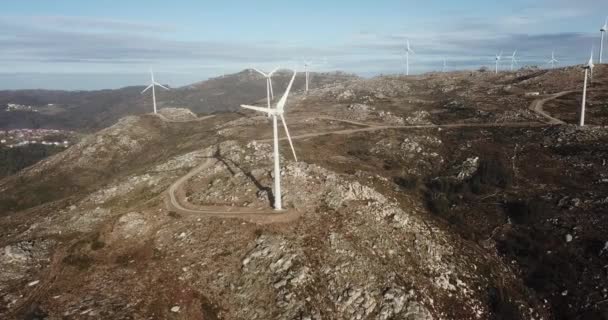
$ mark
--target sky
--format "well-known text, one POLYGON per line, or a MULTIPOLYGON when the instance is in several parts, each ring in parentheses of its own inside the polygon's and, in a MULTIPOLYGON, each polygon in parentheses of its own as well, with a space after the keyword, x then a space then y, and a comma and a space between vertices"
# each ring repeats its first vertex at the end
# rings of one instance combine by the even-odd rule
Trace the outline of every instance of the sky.
POLYGON ((148 82, 148 70, 153 69, 159 82, 177 87, 253 67, 271 69, 277 66, 302 70, 304 61, 310 61, 313 71, 343 71, 368 77, 380 74, 396 74, 404 71, 404 45, 408 38, 415 53, 410 59, 410 72, 414 74, 442 70, 445 58, 449 70, 476 69, 482 66, 494 67, 494 56, 503 51, 502 68, 510 68, 510 55, 517 49, 521 65, 545 65, 553 50, 561 65, 581 64, 587 60, 593 45, 597 58, 600 41, 600 29, 608 15, 608 0, 540 0, 484 1, 334 0, 284 1, 270 0, 233 0, 211 1, 199 0, 149 1, 16 0, 3 3, 0 24, 0 89, 34 89, 89 90, 141 85, 148 82))

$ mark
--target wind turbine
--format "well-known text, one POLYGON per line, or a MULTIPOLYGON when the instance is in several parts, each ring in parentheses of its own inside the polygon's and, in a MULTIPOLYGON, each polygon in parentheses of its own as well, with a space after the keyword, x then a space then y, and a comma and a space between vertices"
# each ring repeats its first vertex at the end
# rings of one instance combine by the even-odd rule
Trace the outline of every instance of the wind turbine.
POLYGON ((406 56, 406 76, 409 76, 409 57, 410 53, 413 54, 415 54, 415 52, 411 49, 409 40, 410 39, 406 40, 406 48, 405 52, 406 56))
POLYGON ((306 61, 304 62, 305 80, 305 91, 308 92, 309 90, 309 71, 308 67, 312 64, 311 63, 310 61, 306 61))
POLYGON ((153 103, 154 111, 155 115, 157 113, 157 109, 155 93, 155 86, 158 86, 166 90, 168 90, 170 89, 166 87, 155 81, 153 72, 154 71, 150 70, 151 80, 151 84, 142 91, 141 94, 145 93, 145 92, 151 88, 152 89, 153 103))
POLYGON ((515 50, 512 55, 511 58, 511 65, 510 70, 512 71, 514 70, 514 66, 519 62, 516 57, 517 51, 518 50, 515 50))
POLYGON ((552 51, 551 60, 548 61, 548 64, 551 64, 551 68, 554 69, 555 67, 555 63, 560 61, 557 61, 559 60, 555 59, 554 55, 554 51, 552 51))
POLYGON ((443 67, 442 72, 443 72, 445 73, 447 69, 447 62, 445 58, 443 60, 443 67))
POLYGON ((583 89, 583 93, 582 104, 581 109, 580 124, 581 127, 585 125, 585 115, 587 87, 589 72, 592 74, 594 66, 593 61, 593 50, 592 50, 590 58, 588 64, 583 67, 585 71, 584 85, 583 89))
POLYGON ((280 175, 280 160, 279 149, 278 126, 278 122, 277 117, 280 117, 291 148, 294 156, 295 161, 297 161, 297 157, 292 142, 284 117, 284 109, 286 101, 296 76, 297 73, 294 69, 294 72, 290 82, 284 94, 277 104, 275 108, 271 109, 268 109, 260 107, 245 105, 241 105, 241 107, 252 110, 269 114, 273 119, 274 166, 274 210, 282 210, 280 175))
POLYGON ((497 74, 498 73, 499 63, 502 57, 503 52, 501 50, 500 54, 496 55, 495 58, 495 74, 497 74))
POLYGON ((271 99, 274 99, 274 96, 272 84, 272 75, 280 68, 276 67, 272 72, 268 73, 268 74, 256 68, 253 68, 254 70, 266 78, 267 90, 267 104, 269 111, 271 107, 271 99))
POLYGON ((607 16, 604 26, 600 29, 601 35, 600 51, 599 56, 599 63, 602 64, 603 53, 604 39, 604 35, 608 30, 608 18, 607 16))

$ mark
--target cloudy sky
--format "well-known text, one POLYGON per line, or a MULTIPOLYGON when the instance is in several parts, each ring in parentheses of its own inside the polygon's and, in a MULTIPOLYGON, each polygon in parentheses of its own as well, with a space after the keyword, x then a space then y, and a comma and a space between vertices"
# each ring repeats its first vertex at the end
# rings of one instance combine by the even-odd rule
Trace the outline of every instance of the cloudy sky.
POLYGON ((146 70, 153 68, 161 82, 179 86, 251 67, 270 68, 275 66, 300 67, 303 60, 311 60, 318 71, 343 70, 364 76, 402 72, 404 64, 403 52, 405 40, 409 39, 416 54, 411 60, 411 72, 419 73, 441 69, 445 58, 451 69, 476 69, 482 65, 493 66, 493 57, 501 51, 508 56, 517 48, 522 65, 541 65, 550 59, 552 49, 562 64, 578 64, 587 60, 592 46, 599 47, 599 30, 608 14, 608 0, 512 0, 498 1, 476 0, 465 1, 353 0, 313 0, 303 1, 281 0, 233 0, 211 1, 201 0, 149 1, 13 0, 3 3, 0 24, 0 89, 38 88, 71 90, 113 88, 140 84, 147 81, 146 70))

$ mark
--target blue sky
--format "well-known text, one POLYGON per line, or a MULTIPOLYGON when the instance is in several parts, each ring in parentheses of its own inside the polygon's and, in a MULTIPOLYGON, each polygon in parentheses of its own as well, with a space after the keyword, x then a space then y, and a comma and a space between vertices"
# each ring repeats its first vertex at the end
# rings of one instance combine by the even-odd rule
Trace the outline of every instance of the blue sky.
POLYGON ((255 66, 268 69, 275 66, 300 67, 303 60, 311 60, 318 71, 342 70, 368 76, 384 73, 397 73, 403 71, 403 50, 405 39, 409 39, 416 54, 411 60, 411 72, 419 73, 441 69, 445 57, 451 69, 470 69, 493 64, 493 56, 502 50, 507 55, 517 48, 523 65, 539 65, 549 59, 552 49, 562 64, 584 63, 592 46, 599 47, 599 30, 608 14, 608 0, 593 0, 435 1, 378 0, 374 1, 314 0, 306 1, 193 1, 144 1, 20 0, 4 3, 0 21, 0 89, 38 88, 55 89, 99 89, 141 84, 147 81, 147 69, 154 68, 161 82, 179 86, 255 66))

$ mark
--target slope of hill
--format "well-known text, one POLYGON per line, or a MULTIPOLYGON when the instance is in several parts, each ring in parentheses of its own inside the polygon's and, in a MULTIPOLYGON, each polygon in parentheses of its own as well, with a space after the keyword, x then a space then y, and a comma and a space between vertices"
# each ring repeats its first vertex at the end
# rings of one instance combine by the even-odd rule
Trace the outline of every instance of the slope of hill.
MULTIPOLYGON (((65 129, 80 131, 94 131, 111 125, 124 116, 148 113, 151 109, 151 96, 139 94, 144 87, 127 87, 122 89, 93 91, 56 91, 36 90, 0 91, 0 129, 25 128, 42 128, 65 129), (34 107, 39 112, 21 111, 7 111, 4 107, 9 104, 16 104, 34 107)), ((159 107, 176 107, 187 108, 196 113, 211 113, 236 111, 241 103, 253 103, 265 97, 266 90, 264 78, 249 69, 242 72, 167 91, 161 89, 156 92, 159 107)), ((311 87, 316 88, 338 82, 356 78, 355 76, 341 73, 311 73, 311 87)), ((280 71, 272 79, 277 92, 283 89, 289 76, 286 72, 280 71)), ((300 75, 294 86, 295 91, 304 88, 304 76, 300 75)))
MULTIPOLYGON (((569 124, 565 105, 576 110, 580 93, 581 70, 572 68, 548 71, 530 70, 495 75, 475 72, 353 79, 289 97, 286 117, 300 161, 293 161, 286 140, 280 143, 285 212, 271 211, 272 188, 271 125, 267 118, 251 112, 225 113, 199 119, 179 110, 128 117, 52 157, 0 181, 0 298, 0 319, 37 318, 284 319, 601 319, 607 314, 608 284, 608 215, 608 170, 606 166, 608 131, 599 125, 580 128, 569 124)), ((608 89, 608 67, 598 66, 591 88, 589 112, 602 124, 604 98, 608 89)))

